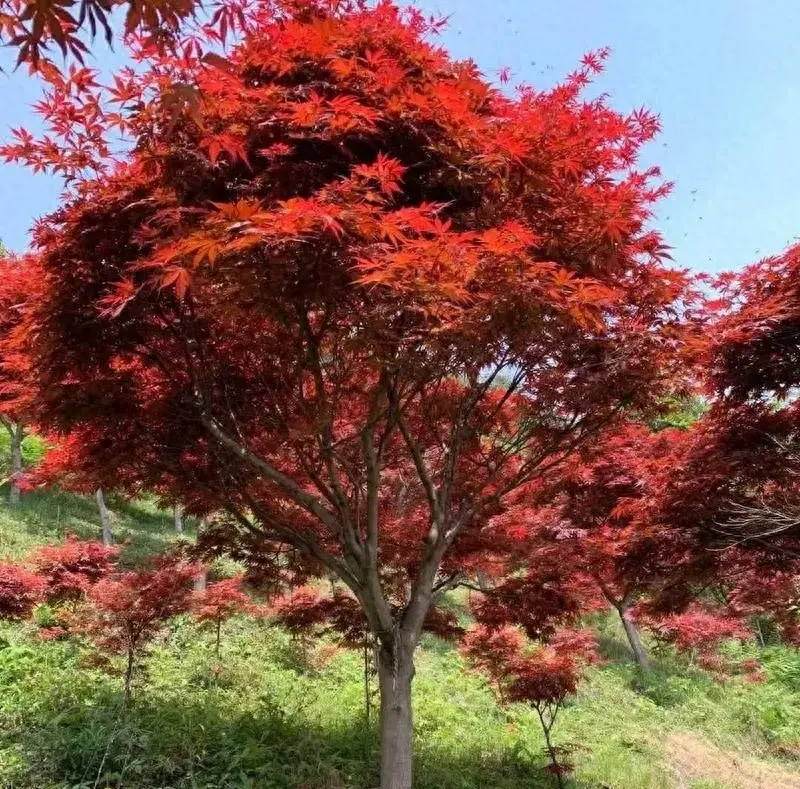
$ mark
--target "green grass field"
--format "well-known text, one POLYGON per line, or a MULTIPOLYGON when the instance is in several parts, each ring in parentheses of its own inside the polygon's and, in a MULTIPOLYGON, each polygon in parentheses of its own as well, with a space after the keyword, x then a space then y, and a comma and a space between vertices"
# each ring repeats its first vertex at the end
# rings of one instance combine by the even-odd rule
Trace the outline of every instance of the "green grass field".
MULTIPOLYGON (((0 629, 0 788, 5 789, 104 789, 371 789, 376 785, 377 743, 375 727, 365 721, 361 658, 320 641, 306 652, 281 629, 244 619, 231 621, 224 632, 222 666, 215 666, 211 636, 182 618, 154 644, 137 684, 133 707, 121 711, 121 666, 99 662, 90 649, 73 644, 39 642, 33 625, 7 625, 0 629)), ((574 747, 573 789, 781 789, 800 786, 800 653, 781 647, 750 650, 762 660, 768 679, 759 685, 734 678, 722 684, 666 655, 646 679, 635 670, 613 619, 598 621, 606 664, 592 670, 556 728, 556 742, 574 747)), ((415 694, 415 722, 419 789, 550 787, 538 725, 531 711, 520 707, 507 712, 498 708, 482 679, 468 672, 453 646, 429 637, 418 655, 415 694)), ((0 556, 20 557, 37 544, 61 539, 69 530, 87 538, 98 535, 94 501, 65 494, 33 494, 15 513, 0 505, 0 556)), ((149 502, 125 505, 111 499, 118 539, 129 539, 122 559, 129 565, 175 541, 171 517, 149 502)))

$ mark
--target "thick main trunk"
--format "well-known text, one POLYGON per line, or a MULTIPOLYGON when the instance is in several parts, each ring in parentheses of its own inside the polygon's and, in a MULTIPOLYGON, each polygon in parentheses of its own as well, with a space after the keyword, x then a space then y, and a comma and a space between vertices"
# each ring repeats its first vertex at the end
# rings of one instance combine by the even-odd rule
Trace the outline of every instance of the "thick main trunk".
POLYGON ((101 525, 102 539, 104 547, 113 545, 113 536, 111 528, 111 520, 110 513, 106 506, 102 489, 97 488, 95 495, 99 513, 99 517, 101 525))
POLYGON ((16 424, 10 430, 11 470, 12 474, 9 495, 9 505, 15 507, 20 504, 21 496, 21 489, 19 485, 19 477, 22 473, 23 469, 22 452, 22 443, 24 432, 21 424, 16 424))
POLYGON ((647 651, 642 642, 636 627, 629 617, 625 608, 621 606, 617 608, 617 610, 621 619, 627 638, 635 659, 640 667, 644 670, 649 670, 651 666, 650 660, 647 651))
POLYGON ((380 772, 380 789, 411 789, 413 768, 411 685, 414 674, 413 656, 401 653, 395 660, 382 649, 379 656, 379 678, 381 705, 380 714, 380 745, 381 749, 380 772))

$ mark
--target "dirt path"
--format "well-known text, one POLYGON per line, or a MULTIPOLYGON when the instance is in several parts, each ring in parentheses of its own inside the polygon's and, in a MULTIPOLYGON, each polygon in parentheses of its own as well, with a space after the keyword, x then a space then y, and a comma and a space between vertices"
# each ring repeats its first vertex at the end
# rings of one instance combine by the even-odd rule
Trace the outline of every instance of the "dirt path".
POLYGON ((701 736, 690 732, 678 732, 670 735, 667 740, 666 751, 670 763, 676 773, 678 789, 688 789, 695 780, 715 781, 727 788, 734 789, 800 789, 800 773, 719 749, 701 736))

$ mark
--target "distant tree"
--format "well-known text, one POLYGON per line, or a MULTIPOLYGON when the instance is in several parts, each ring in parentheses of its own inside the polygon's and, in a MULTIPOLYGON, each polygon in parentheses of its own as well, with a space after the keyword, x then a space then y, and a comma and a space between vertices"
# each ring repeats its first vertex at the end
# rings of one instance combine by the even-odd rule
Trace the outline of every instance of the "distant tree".
POLYGON ((113 543, 113 534, 111 522, 111 514, 106 506, 105 497, 102 488, 98 487, 95 492, 95 499, 97 503, 101 529, 102 541, 105 546, 111 546, 113 543))
POLYGON ((30 476, 31 483, 36 486, 53 487, 84 495, 93 496, 97 505, 101 540, 106 547, 110 546, 114 543, 112 520, 112 515, 107 505, 105 494, 97 477, 82 467, 82 456, 77 441, 72 437, 66 436, 62 437, 51 435, 48 438, 48 449, 30 476))
POLYGON ((711 561, 692 533, 674 529, 652 515, 658 510, 666 478, 681 461, 690 441, 686 432, 668 428, 654 434, 647 426, 622 422, 602 432, 588 450, 566 461, 546 485, 510 499, 505 512, 494 519, 494 525, 519 532, 516 554, 505 555, 503 563, 491 565, 491 553, 484 571, 496 577, 488 588, 484 586, 472 605, 477 620, 486 626, 521 625, 531 639, 546 637, 560 627, 571 625, 580 615, 611 607, 618 613, 634 657, 643 669, 650 668, 648 654, 631 613, 637 602, 648 597, 673 598, 678 588, 683 596, 679 604, 685 606, 705 583, 716 580, 718 560, 711 561))
POLYGON ((608 604, 618 613, 634 657, 642 669, 649 669, 650 660, 630 611, 642 598, 672 594, 677 584, 688 595, 690 582, 702 589, 702 581, 713 578, 717 562, 701 562, 696 554, 702 550, 692 533, 670 528, 652 514, 659 508, 665 480, 682 461, 692 438, 684 430, 666 427, 656 433, 641 425, 625 424, 604 434, 598 444, 595 455, 586 463, 577 462, 566 472, 563 487, 564 505, 559 511, 561 536, 557 541, 563 557, 581 577, 591 579, 608 604))
POLYGON ((88 588, 86 603, 76 616, 72 627, 73 631, 87 634, 100 649, 124 655, 126 663, 124 678, 124 699, 126 704, 130 701, 135 668, 147 645, 172 617, 188 610, 190 603, 191 584, 197 572, 197 566, 171 559, 156 560, 154 568, 116 574, 105 578, 88 588))
MULTIPOLYGON (((171 494, 193 514, 225 510, 228 547, 262 569, 273 556, 316 577, 336 576, 351 590, 377 643, 381 697, 381 789, 409 789, 412 782, 411 686, 416 648, 431 606, 489 554, 514 550, 519 534, 490 526, 513 492, 534 485, 627 409, 648 414, 670 390, 681 340, 683 274, 668 267, 666 246, 649 224, 653 204, 669 190, 656 169, 635 170, 638 152, 658 131, 658 118, 641 109, 625 116, 581 92, 607 53, 590 54, 569 79, 546 92, 525 88, 511 98, 485 82, 472 62, 456 62, 428 39, 442 24, 389 3, 279 0, 253 9, 246 31, 226 59, 196 57, 190 46, 177 55, 135 45, 141 68, 123 71, 106 91, 89 72, 71 74, 41 106, 49 122, 67 129, 50 145, 23 132, 0 156, 73 175, 89 172, 57 214, 40 222, 34 234, 46 286, 19 347, 41 378, 30 396, 37 418, 47 429, 74 435, 104 490, 140 491, 174 478, 171 494), (131 139, 124 162, 115 163, 100 138, 121 126, 131 139), (175 93, 177 82, 199 101, 175 93)), ((220 41, 213 28, 199 46, 220 41)))
POLYGON ((192 600, 191 607, 192 613, 196 620, 202 624, 213 628, 215 635, 215 655, 218 661, 220 656, 221 630, 224 622, 236 615, 256 612, 257 608, 248 594, 242 589, 242 577, 234 577, 218 581, 201 590, 195 590, 192 600))
POLYGON ((182 505, 178 503, 173 503, 173 520, 176 533, 182 534, 184 530, 184 514, 182 505))

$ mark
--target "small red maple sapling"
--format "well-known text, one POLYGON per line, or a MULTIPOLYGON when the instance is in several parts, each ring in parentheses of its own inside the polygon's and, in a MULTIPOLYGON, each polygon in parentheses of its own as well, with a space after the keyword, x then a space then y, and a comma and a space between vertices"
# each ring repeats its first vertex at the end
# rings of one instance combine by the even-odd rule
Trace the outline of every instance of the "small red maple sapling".
POLYGON ((172 558, 166 558, 156 561, 152 569, 120 573, 103 579, 89 588, 85 606, 76 614, 74 630, 89 636, 97 647, 126 656, 126 666, 124 678, 124 699, 127 704, 131 697, 132 681, 136 664, 148 643, 172 617, 189 609, 191 596, 191 584, 198 571, 197 566, 172 558))
POLYGON ((567 697, 575 693, 585 665, 599 661, 593 634, 586 629, 566 629, 558 631, 546 644, 534 646, 527 642, 519 630, 509 626, 492 629, 478 626, 466 635, 461 651, 473 666, 484 674, 503 705, 516 702, 529 704, 536 712, 541 726, 550 763, 548 768, 555 777, 559 789, 564 789, 563 777, 572 770, 558 755, 564 750, 554 745, 551 734, 561 708, 567 697))
POLYGON ((256 608, 251 598, 242 588, 243 579, 239 576, 227 579, 221 580, 199 591, 195 591, 192 597, 191 606, 192 613, 196 620, 202 624, 213 628, 215 633, 215 656, 219 661, 220 653, 221 629, 224 622, 236 615, 255 612, 256 608))
POLYGON ((44 546, 38 549, 31 558, 32 564, 46 583, 46 600, 51 603, 75 602, 85 595, 92 586, 116 570, 119 548, 110 546, 104 546, 101 542, 80 540, 75 534, 68 534, 65 542, 61 544, 44 546))
POLYGON ((23 619, 29 616, 34 608, 42 599, 46 585, 45 580, 18 564, 4 563, 0 565, 0 620, 14 620, 23 619))

